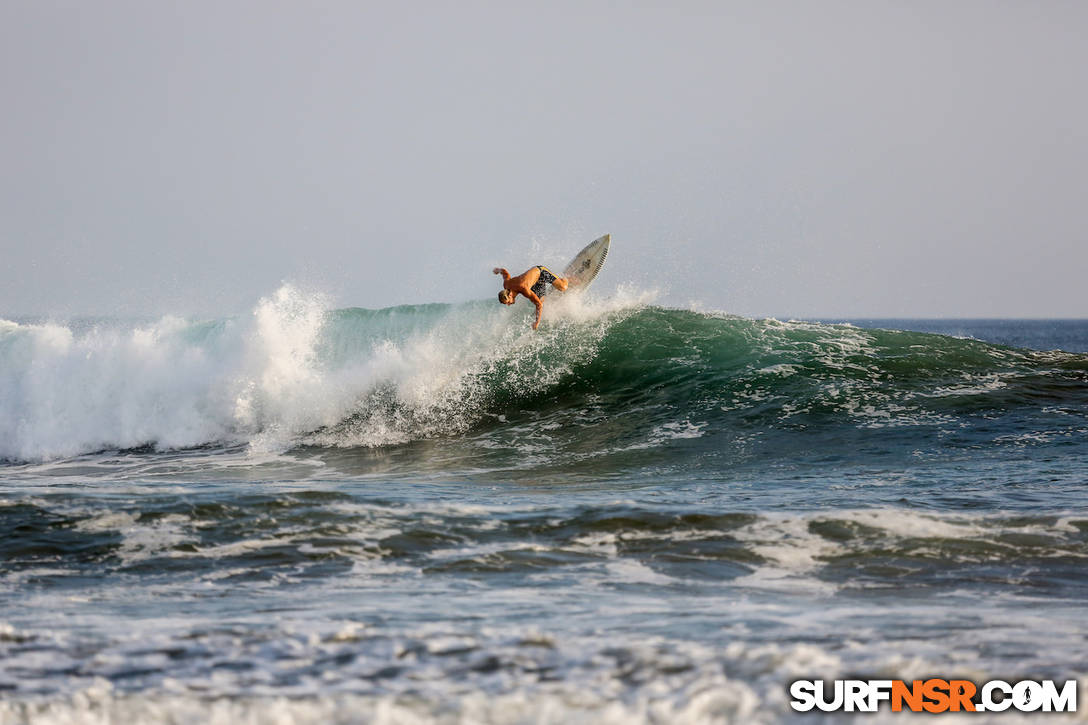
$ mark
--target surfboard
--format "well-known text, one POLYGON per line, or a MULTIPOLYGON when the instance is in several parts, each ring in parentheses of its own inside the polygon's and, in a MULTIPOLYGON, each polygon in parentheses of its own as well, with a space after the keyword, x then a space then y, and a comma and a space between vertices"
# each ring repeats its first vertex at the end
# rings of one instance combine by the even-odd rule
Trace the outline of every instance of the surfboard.
POLYGON ((571 290, 584 289, 593 281, 599 272, 608 254, 610 243, 610 234, 606 234, 593 241, 582 250, 575 257, 566 267, 562 276, 569 280, 571 290))

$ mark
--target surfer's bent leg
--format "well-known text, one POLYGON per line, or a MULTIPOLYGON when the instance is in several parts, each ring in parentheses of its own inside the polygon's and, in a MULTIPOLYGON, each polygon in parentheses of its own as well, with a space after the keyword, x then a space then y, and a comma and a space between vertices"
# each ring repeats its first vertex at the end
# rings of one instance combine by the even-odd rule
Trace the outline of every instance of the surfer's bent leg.
POLYGON ((540 273, 540 280, 545 283, 550 284, 556 289, 560 291, 565 291, 568 286, 568 280, 565 278, 557 277, 545 267, 539 265, 540 273))
POLYGON ((567 285, 565 280, 556 276, 544 266, 538 264, 537 269, 540 270, 538 282, 534 285, 533 290, 537 295, 542 295, 546 290, 546 285, 550 284, 557 290, 562 291, 566 289, 567 285))

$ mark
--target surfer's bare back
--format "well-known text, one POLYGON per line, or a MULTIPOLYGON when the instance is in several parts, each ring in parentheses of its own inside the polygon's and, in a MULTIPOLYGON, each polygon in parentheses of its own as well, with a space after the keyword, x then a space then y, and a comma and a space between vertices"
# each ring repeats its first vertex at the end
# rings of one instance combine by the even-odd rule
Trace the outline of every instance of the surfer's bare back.
POLYGON ((566 290, 568 286, 568 280, 554 275, 546 267, 538 265, 515 277, 510 276, 509 272, 504 268, 494 268, 493 273, 502 275, 504 289, 498 293, 498 300, 504 304, 509 305, 514 304, 517 294, 521 294, 531 301, 536 307, 536 318, 531 327, 536 330, 540 322, 543 306, 541 298, 546 292, 546 285, 550 283, 554 288, 560 291, 566 290))

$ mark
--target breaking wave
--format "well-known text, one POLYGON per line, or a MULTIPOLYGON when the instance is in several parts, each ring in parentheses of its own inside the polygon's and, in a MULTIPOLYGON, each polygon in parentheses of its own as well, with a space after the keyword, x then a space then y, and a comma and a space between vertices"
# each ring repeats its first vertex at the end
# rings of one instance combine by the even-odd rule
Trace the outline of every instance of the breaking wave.
POLYGON ((283 451, 297 446, 372 447, 492 431, 512 446, 545 430, 570 448, 633 452, 718 436, 718 443, 785 436, 796 445, 800 434, 842 435, 844 431, 903 430, 918 426, 942 430, 969 446, 973 421, 1015 414, 1034 418, 1029 425, 1007 427, 986 442, 1031 446, 1042 432, 1058 439, 1083 432, 1088 408, 1088 355, 1028 351, 946 336, 790 321, 760 320, 656 307, 649 296, 622 292, 608 299, 557 297, 549 300, 541 330, 530 331, 527 304, 513 310, 483 302, 405 306, 379 310, 330 309, 323 297, 287 285, 259 302, 251 315, 206 321, 165 318, 141 325, 109 320, 32 324, 0 321, 0 458, 10 461, 52 460, 101 450, 246 445, 252 450, 283 451))

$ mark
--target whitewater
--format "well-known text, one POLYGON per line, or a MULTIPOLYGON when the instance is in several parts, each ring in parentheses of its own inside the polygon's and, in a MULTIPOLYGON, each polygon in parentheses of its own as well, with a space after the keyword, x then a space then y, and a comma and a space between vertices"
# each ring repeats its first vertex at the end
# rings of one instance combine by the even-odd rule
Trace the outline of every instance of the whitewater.
POLYGON ((324 297, 286 285, 258 304, 251 315, 208 321, 192 321, 171 317, 141 324, 104 320, 35 324, 0 321, 0 401, 6 414, 0 422, 0 457, 11 460, 47 460, 100 450, 150 446, 160 450, 214 444, 246 443, 256 450, 277 450, 299 442, 304 435, 346 421, 350 416, 373 415, 371 423, 325 440, 334 445, 382 445, 469 427, 493 397, 504 392, 518 394, 547 389, 593 351, 595 339, 640 302, 636 294, 621 295, 590 315, 574 297, 549 304, 549 312, 561 321, 534 335, 521 318, 483 304, 409 306, 375 311, 359 309, 330 310, 324 297))
POLYGON ((1088 344, 1084 321, 875 321, 847 323, 762 319, 661 306, 653 294, 635 290, 549 297, 540 331, 530 330, 532 306, 480 302, 338 309, 322 294, 285 284, 241 314, 208 318, 1 320, 0 332, 0 722, 495 722, 791 722, 786 690, 793 679, 845 677, 1088 680, 1082 609, 1088 590, 1088 344))

